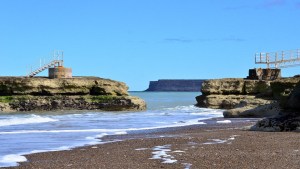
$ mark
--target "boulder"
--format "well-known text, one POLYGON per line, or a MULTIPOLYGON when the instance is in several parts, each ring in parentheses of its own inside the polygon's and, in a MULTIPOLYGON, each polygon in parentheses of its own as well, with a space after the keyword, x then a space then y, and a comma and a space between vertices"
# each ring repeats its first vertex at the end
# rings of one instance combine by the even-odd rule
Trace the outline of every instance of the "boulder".
POLYGON ((291 113, 283 113, 275 117, 267 118, 264 119, 259 121, 253 126, 252 126, 250 130, 255 131, 277 132, 286 131, 300 131, 300 117, 298 113, 293 113, 289 112, 291 113))

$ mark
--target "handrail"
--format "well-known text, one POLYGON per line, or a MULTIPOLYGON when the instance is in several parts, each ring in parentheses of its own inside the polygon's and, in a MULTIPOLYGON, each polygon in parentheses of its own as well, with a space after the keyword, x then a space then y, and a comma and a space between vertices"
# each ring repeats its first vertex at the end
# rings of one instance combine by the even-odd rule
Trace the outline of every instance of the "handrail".
POLYGON ((258 64, 266 64, 267 66, 267 68, 281 68, 294 66, 298 66, 300 63, 300 49, 295 49, 297 50, 288 50, 284 51, 274 52, 263 53, 263 52, 255 54, 255 63, 258 64))
POLYGON ((38 68, 34 70, 29 73, 28 73, 27 77, 32 77, 45 70, 46 69, 47 69, 53 66, 55 67, 56 66, 63 66, 63 51, 54 51, 53 53, 53 57, 51 61, 43 65, 40 64, 40 68, 39 66, 38 68))

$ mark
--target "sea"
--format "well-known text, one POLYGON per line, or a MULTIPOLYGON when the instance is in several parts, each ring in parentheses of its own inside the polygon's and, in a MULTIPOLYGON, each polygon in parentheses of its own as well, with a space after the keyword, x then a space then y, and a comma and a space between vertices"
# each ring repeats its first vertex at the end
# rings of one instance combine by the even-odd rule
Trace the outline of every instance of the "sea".
POLYGON ((130 92, 131 95, 140 97, 146 101, 148 110, 137 112, 128 111, 124 112, 90 111, 65 111, 43 112, 19 112, 11 114, 0 114, 0 167, 17 166, 19 162, 23 162, 28 161, 24 155, 35 153, 53 151, 68 150, 76 147, 88 145, 103 144, 102 137, 108 135, 118 135, 125 134, 136 131, 149 131, 161 128, 175 127, 192 125, 196 124, 205 125, 201 120, 220 117, 223 117, 223 111, 214 109, 199 108, 193 105, 196 103, 195 97, 201 92, 130 92))

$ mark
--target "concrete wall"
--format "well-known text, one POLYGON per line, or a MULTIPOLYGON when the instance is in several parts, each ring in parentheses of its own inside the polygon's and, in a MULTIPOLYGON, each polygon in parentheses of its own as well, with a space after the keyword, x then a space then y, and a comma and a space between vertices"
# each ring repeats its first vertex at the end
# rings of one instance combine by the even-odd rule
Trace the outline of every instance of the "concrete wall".
POLYGON ((257 69, 249 69, 249 77, 248 75, 247 79, 260 80, 274 80, 280 78, 281 78, 281 69, 263 69, 259 68, 257 69))
POLYGON ((72 78, 72 69, 70 68, 68 68, 60 66, 59 67, 51 68, 49 68, 49 78, 72 78))

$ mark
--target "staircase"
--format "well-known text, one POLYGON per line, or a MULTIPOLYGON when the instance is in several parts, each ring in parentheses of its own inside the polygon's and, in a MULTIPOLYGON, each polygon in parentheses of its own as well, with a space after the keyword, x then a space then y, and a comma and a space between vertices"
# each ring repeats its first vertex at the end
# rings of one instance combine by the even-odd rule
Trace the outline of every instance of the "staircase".
POLYGON ((45 70, 56 65, 62 65, 62 60, 54 60, 50 62, 51 63, 46 64, 31 72, 26 76, 31 77, 32 77, 45 70))
POLYGON ((31 69, 31 72, 26 76, 29 77, 33 77, 39 73, 43 71, 52 67, 63 66, 63 51, 57 50, 53 52, 53 56, 52 60, 48 63, 43 65, 39 64, 42 65, 38 68, 32 71, 31 69))

